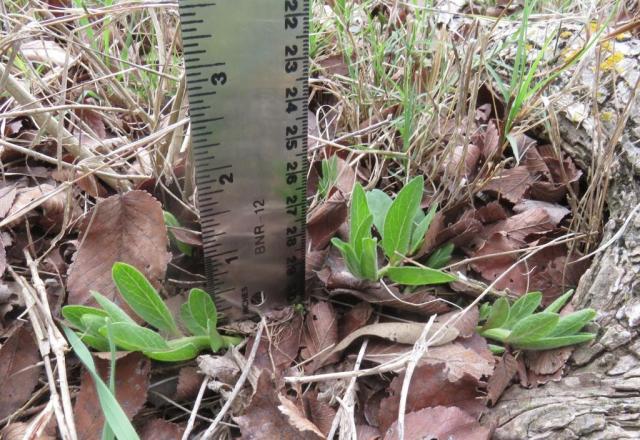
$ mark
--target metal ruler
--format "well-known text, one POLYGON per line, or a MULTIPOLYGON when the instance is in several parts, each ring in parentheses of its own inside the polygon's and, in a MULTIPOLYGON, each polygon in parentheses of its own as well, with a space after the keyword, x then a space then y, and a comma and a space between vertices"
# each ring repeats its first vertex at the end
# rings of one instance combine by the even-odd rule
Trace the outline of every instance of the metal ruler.
POLYGON ((309 0, 180 0, 180 12, 191 121, 192 152, 196 168, 196 177, 208 287, 219 309, 232 319, 249 316, 285 304, 303 293, 304 283, 307 154, 308 38, 309 0))

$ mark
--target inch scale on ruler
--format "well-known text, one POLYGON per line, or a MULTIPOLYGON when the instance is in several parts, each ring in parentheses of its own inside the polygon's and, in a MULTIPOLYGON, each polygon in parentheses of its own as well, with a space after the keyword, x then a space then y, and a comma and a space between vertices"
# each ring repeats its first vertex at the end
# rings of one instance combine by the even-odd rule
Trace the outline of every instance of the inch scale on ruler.
POLYGON ((232 319, 253 315, 260 311, 286 304, 294 297, 303 293, 305 241, 307 153, 308 51, 309 0, 180 0, 180 12, 191 121, 192 152, 196 168, 196 176, 208 288, 215 298, 218 308, 232 319))

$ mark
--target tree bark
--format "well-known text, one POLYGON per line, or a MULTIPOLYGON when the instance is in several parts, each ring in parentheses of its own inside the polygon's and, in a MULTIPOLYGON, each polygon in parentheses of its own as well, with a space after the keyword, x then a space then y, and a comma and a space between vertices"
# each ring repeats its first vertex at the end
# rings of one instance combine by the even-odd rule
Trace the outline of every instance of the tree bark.
POLYGON ((591 267, 582 277, 573 300, 576 309, 590 307, 598 311, 596 322, 598 333, 597 341, 577 348, 570 359, 568 371, 562 379, 534 389, 526 389, 513 384, 484 418, 483 422, 496 426, 494 438, 500 440, 543 439, 640 439, 640 339, 637 334, 640 323, 640 215, 637 208, 640 203, 640 100, 636 95, 640 73, 640 40, 630 38, 626 41, 612 41, 612 51, 601 50, 599 59, 592 53, 588 55, 593 61, 567 71, 548 91, 548 97, 557 94, 570 95, 586 109, 587 117, 577 122, 575 112, 558 109, 557 116, 561 147, 585 168, 594 163, 593 158, 604 151, 606 143, 613 139, 616 146, 607 198, 608 218, 602 238, 602 244, 616 237, 609 246, 594 257, 591 267), (627 116, 623 129, 616 133, 615 123, 602 122, 605 112, 627 116), (595 96, 600 110, 601 121, 594 121, 591 98, 595 96), (599 62, 601 73, 596 83, 594 69, 599 62), (636 214, 627 223, 623 233, 618 233, 632 213, 636 214), (603 63, 608 59, 615 61, 612 66, 603 63), (598 140, 598 129, 604 131, 598 140))

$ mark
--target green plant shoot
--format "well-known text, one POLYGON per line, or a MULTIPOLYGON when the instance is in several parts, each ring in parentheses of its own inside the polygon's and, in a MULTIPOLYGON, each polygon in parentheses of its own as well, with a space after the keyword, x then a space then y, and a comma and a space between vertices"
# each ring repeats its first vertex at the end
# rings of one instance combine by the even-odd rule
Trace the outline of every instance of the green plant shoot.
POLYGON ((187 302, 180 308, 180 323, 191 333, 190 337, 184 335, 161 297, 140 271, 128 264, 119 262, 114 264, 112 271, 113 280, 123 299, 133 312, 158 331, 140 325, 115 303, 97 292, 92 292, 94 298, 101 308, 73 305, 63 307, 62 314, 71 327, 75 329, 82 342, 100 351, 109 351, 111 343, 122 350, 141 352, 152 359, 169 362, 189 360, 197 356, 200 351, 209 349, 216 351, 239 343, 241 339, 233 336, 221 335, 217 330, 217 312, 215 304, 209 294, 200 289, 191 289, 187 302))

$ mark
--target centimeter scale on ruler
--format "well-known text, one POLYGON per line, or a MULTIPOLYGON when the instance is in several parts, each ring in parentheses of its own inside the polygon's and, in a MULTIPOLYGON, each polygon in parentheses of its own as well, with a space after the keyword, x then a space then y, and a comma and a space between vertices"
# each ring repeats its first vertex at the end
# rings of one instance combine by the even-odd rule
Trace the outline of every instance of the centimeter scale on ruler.
POLYGON ((191 122, 191 143, 196 172, 196 178, 208 288, 214 296, 218 309, 231 319, 245 317, 286 304, 304 291, 305 226, 306 212, 308 65, 308 33, 309 1, 303 0, 179 0, 191 122))

